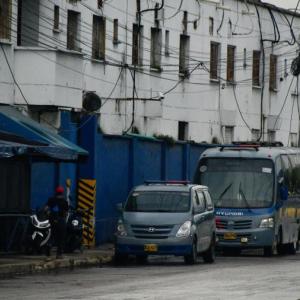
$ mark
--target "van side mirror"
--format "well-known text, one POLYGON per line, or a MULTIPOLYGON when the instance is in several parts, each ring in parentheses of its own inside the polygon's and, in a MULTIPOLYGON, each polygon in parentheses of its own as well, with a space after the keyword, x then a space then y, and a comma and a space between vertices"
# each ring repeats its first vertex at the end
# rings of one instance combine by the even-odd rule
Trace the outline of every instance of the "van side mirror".
POLYGON ((118 212, 122 212, 123 210, 123 203, 117 203, 116 206, 116 208, 118 212))
POLYGON ((192 213, 193 211, 193 215, 195 215, 199 214, 203 212, 203 208, 202 210, 201 207, 195 207, 194 205, 193 209, 192 213))
POLYGON ((286 200, 288 199, 288 188, 286 186, 282 185, 281 187, 280 185, 280 196, 281 200, 285 201, 286 200))

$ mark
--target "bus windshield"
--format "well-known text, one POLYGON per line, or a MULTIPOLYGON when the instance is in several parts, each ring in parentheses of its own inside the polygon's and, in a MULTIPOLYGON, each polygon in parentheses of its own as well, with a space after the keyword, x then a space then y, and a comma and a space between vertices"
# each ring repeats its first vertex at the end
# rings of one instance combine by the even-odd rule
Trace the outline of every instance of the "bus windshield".
POLYGON ((125 211, 134 212, 164 212, 168 213, 183 212, 188 212, 190 208, 190 198, 189 193, 185 192, 164 192, 144 191, 142 192, 134 192, 130 195, 125 207, 125 211))
POLYGON ((197 171, 195 179, 195 183, 205 185, 209 187, 210 193, 216 207, 231 208, 259 208, 270 207, 273 202, 274 169, 272 160, 262 159, 225 158, 205 158, 200 161, 199 169, 197 171))

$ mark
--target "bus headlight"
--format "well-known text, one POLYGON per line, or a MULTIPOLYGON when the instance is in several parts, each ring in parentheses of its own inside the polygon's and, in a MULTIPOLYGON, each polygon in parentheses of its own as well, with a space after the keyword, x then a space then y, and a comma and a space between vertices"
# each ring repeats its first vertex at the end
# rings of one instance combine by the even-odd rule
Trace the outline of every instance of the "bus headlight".
POLYGON ((191 227, 191 221, 187 221, 181 225, 176 235, 176 237, 188 237, 190 235, 191 227))
POLYGON ((127 233, 124 225, 122 220, 120 220, 118 221, 117 230, 117 235, 122 236, 127 236, 127 233))
POLYGON ((270 218, 266 218, 262 219, 259 227, 262 228, 274 228, 274 218, 272 217, 270 218))

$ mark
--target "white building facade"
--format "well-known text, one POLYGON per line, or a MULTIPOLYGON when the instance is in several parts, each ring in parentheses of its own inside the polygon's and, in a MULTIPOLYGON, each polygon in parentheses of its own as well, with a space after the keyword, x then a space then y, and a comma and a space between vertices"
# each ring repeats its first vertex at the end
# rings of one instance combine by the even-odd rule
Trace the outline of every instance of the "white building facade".
POLYGON ((148 136, 170 136, 176 139, 212 143, 227 143, 240 140, 282 141, 286 145, 298 145, 299 129, 299 118, 298 79, 289 72, 292 61, 298 56, 300 19, 298 15, 257 1, 225 0, 159 0, 80 0, 0 0, 0 103, 18 106, 35 119, 56 128, 60 126, 60 111, 68 110, 81 114, 83 91, 94 91, 102 100, 99 123, 102 132, 109 134, 119 134, 133 132, 148 136))

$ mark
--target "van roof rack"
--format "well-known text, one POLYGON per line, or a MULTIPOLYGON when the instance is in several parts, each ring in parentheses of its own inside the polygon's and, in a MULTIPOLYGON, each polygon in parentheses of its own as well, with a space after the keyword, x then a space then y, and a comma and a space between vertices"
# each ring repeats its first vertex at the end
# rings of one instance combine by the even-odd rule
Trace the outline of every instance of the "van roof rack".
POLYGON ((282 147, 284 146, 282 142, 278 141, 271 142, 263 141, 257 142, 259 141, 233 141, 232 143, 233 145, 246 146, 246 145, 248 146, 269 147, 282 147))
POLYGON ((145 180, 144 183, 148 185, 151 184, 176 184, 187 185, 191 183, 190 181, 186 180, 165 180, 167 181, 159 180, 145 180))
POLYGON ((252 144, 246 145, 242 145, 239 144, 235 145, 224 145, 220 147, 220 151, 229 150, 236 151, 249 150, 253 150, 258 151, 260 146, 258 145, 252 144))

